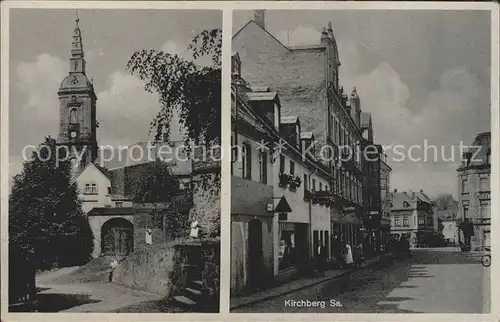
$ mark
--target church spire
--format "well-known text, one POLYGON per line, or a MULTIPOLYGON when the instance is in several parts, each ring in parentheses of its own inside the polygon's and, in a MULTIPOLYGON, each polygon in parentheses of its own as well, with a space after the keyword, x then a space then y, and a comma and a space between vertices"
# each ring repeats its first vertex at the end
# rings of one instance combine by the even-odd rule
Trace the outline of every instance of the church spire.
POLYGON ((79 25, 80 20, 78 14, 78 10, 76 13, 75 26, 72 39, 72 45, 70 53, 70 73, 81 73, 85 74, 85 64, 83 46, 81 32, 79 25))

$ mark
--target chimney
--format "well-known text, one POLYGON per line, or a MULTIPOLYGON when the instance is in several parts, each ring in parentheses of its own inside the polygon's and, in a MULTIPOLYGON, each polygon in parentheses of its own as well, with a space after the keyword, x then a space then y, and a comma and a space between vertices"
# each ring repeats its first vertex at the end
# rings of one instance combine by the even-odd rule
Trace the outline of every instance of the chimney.
POLYGON ((321 44, 327 46, 329 42, 329 37, 328 39, 327 31, 325 27, 324 26, 321 34, 321 44))
POLYGON ((266 29, 265 22, 265 10, 254 10, 254 20, 258 26, 259 25, 262 29, 266 29))
POLYGON ((328 23, 328 28, 327 32, 328 38, 332 39, 334 38, 332 26, 331 22, 328 23))
POLYGON ((394 189, 394 193, 397 193, 398 191, 398 189, 394 189))

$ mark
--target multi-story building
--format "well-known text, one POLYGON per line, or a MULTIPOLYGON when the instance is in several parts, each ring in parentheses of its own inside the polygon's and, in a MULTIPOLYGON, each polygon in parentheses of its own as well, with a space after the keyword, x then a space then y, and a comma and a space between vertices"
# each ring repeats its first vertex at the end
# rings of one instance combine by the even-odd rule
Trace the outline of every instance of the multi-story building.
POLYGON ((281 117, 280 96, 268 88, 262 87, 252 87, 239 77, 241 62, 237 53, 232 56, 233 73, 232 96, 232 142, 233 150, 231 171, 232 177, 231 210, 231 286, 232 294, 236 294, 248 287, 257 287, 266 281, 286 279, 310 267, 317 253, 320 243, 329 254, 331 232, 330 219, 332 189, 330 185, 332 178, 326 166, 316 160, 313 155, 303 153, 313 142, 314 134, 301 131, 301 120, 293 116, 281 117), (287 145, 281 150, 280 145, 287 145))
POLYGON ((463 161, 457 170, 458 185, 459 207, 458 216, 459 220, 469 219, 474 226, 474 235, 471 239, 471 246, 475 249, 491 245, 490 233, 491 229, 491 215, 490 210, 491 204, 490 185, 491 163, 491 132, 485 132, 477 135, 469 150, 463 157, 463 161))
POLYGON ((265 12, 256 9, 255 19, 250 21, 234 34, 232 41, 232 50, 237 52, 244 63, 242 70, 242 78, 252 84, 271 88, 279 92, 282 117, 292 121, 294 116, 300 120, 300 127, 307 137, 314 137, 312 143, 315 148, 317 160, 325 165, 332 178, 328 185, 332 193, 337 196, 338 207, 334 207, 331 211, 332 226, 330 230, 351 244, 360 243, 364 212, 362 193, 363 173, 357 147, 362 138, 360 126, 361 102, 355 89, 348 96, 340 85, 338 71, 340 64, 337 46, 331 23, 318 34, 318 43, 307 46, 289 46, 282 43, 265 29, 265 12), (341 147, 349 147, 355 157, 347 157, 349 152, 341 147), (338 161, 344 155, 343 162, 338 161))
POLYGON ((391 233, 394 234, 400 235, 404 234, 408 236, 412 247, 419 246, 424 239, 425 234, 432 234, 434 230, 433 203, 423 191, 417 192, 407 191, 399 192, 396 189, 392 195, 391 214, 391 233))
POLYGON ((380 246, 385 250, 387 245, 389 241, 391 225, 391 217, 390 219, 392 197, 390 191, 391 191, 390 184, 390 180, 392 169, 387 162, 387 157, 382 150, 380 161, 380 187, 381 209, 380 228, 379 233, 380 237, 380 246))

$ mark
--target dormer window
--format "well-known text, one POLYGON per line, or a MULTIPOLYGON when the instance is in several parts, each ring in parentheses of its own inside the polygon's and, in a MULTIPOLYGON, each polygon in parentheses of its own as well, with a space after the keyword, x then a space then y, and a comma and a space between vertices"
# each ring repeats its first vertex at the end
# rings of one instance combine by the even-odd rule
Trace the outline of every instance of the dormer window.
POLYGON ((98 188, 96 183, 86 183, 85 186, 84 190, 84 194, 97 194, 98 192, 98 188))
POLYGON ((405 202, 404 200, 403 205, 405 208, 409 207, 409 203, 406 201, 405 202))

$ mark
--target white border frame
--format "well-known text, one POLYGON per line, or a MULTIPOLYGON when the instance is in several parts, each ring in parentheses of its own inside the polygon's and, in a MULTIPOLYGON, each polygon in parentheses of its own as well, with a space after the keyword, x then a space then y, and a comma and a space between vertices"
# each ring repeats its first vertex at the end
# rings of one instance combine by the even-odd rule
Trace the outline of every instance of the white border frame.
MULTIPOLYGON (((314 1, 296 2, 245 1, 181 2, 138 1, 125 2, 113 1, 4 1, 1 5, 1 73, 2 77, 1 90, 1 161, 1 204, 1 279, 2 283, 1 302, 2 318, 6 321, 94 321, 98 320, 111 321, 135 321, 139 320, 156 321, 174 320, 183 321, 247 320, 264 321, 274 320, 279 321, 291 320, 342 321, 436 321, 498 321, 499 311, 492 303, 500 303, 500 295, 496 287, 500 286, 498 274, 500 262, 494 260, 491 267, 491 314, 346 314, 322 313, 305 315, 300 313, 278 314, 255 314, 229 313, 230 263, 230 171, 230 162, 228 157, 222 161, 221 208, 221 293, 219 314, 210 314, 190 313, 186 314, 172 313, 161 314, 151 313, 130 313, 126 314, 108 313, 8 313, 8 265, 7 261, 8 225, 9 141, 9 8, 68 9, 86 8, 101 9, 223 9, 223 79, 222 134, 223 154, 230 155, 230 95, 229 91, 232 26, 232 10, 272 9, 291 10, 335 9, 364 10, 486 10, 491 12, 491 125, 493 151, 492 155, 491 186, 492 202, 491 211, 493 215, 491 220, 492 230, 497 231, 500 226, 499 164, 500 160, 499 111, 499 18, 498 5, 494 3, 476 2, 467 3, 459 2, 321 2, 314 1)), ((500 252, 500 234, 492 234, 492 253, 500 252)))

